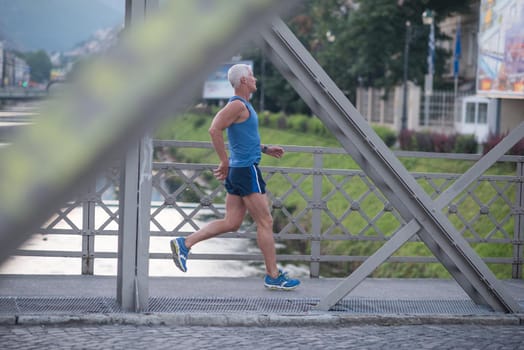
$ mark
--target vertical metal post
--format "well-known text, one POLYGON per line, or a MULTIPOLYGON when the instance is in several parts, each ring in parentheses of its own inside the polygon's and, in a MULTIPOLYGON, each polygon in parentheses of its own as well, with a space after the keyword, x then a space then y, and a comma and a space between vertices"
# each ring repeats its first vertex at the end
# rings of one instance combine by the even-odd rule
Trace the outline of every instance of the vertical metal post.
POLYGON ((5 52, 6 48, 4 46, 2 42, 0 42, 0 47, 1 53, 0 51, 1 57, 0 56, 1 62, 1 66, 0 83, 0 87, 4 88, 4 79, 6 72, 6 64, 7 64, 6 60, 6 56, 5 52))
POLYGON ((82 271, 82 275, 94 275, 94 255, 95 223, 95 202, 94 198, 96 190, 96 179, 88 185, 85 199, 84 199, 82 207, 83 218, 82 229, 82 262, 81 267, 82 271))
POLYGON ((137 224, 138 218, 138 187, 139 147, 133 147, 127 153, 121 167, 121 173, 119 199, 119 224, 118 247, 117 278, 117 301, 122 308, 127 311, 133 311, 136 305, 135 294, 136 251, 138 228, 137 224))
POLYGON ((424 94, 424 125, 425 127, 429 127, 429 121, 430 105, 430 101, 431 97, 427 89, 425 89, 424 94))
POLYGON ((265 85, 266 81, 265 76, 265 68, 266 64, 265 59, 265 51, 263 47, 262 46, 261 53, 261 79, 260 96, 260 100, 259 109, 260 113, 264 112, 265 108, 265 85))
POLYGON ((408 82, 407 84, 408 77, 409 47, 411 39, 411 25, 408 20, 406 23, 406 32, 404 52, 403 71, 403 92, 402 109, 401 126, 401 130, 407 129, 407 108, 408 86, 408 82))
MULTIPOLYGON (((385 122, 385 116, 386 110, 385 112, 386 101, 384 98, 380 98, 380 105, 379 109, 381 110, 379 112, 380 118, 379 122, 382 126, 385 122)), ((380 89, 380 94, 381 96, 385 96, 385 89, 380 89)))
POLYGON ((430 25, 430 31, 428 41, 428 55, 427 59, 428 71, 427 75, 425 76, 424 103, 424 117, 425 121, 424 123, 425 127, 429 127, 430 111, 431 96, 433 92, 434 59, 435 49, 435 20, 434 15, 432 10, 426 10, 423 14, 423 22, 430 25))
MULTIPOLYGON (((122 165, 119 206, 118 272, 117 279, 117 301, 125 311, 147 311, 148 307, 149 293, 148 282, 149 276, 148 269, 149 265, 150 209, 152 182, 152 159, 153 151, 151 135, 146 135, 137 145, 128 151, 122 165)), ((126 0, 126 27, 144 20, 148 12, 157 8, 159 0, 126 0)))
POLYGON ((313 278, 318 278, 320 273, 321 240, 321 214, 326 204, 322 202, 322 180, 323 176, 321 170, 323 166, 323 156, 322 151, 318 151, 313 154, 314 160, 313 183, 313 194, 312 217, 312 229, 311 252, 310 277, 313 278))
POLYGON ((524 242, 524 162, 520 161, 517 164, 517 170, 516 170, 519 181, 516 187, 515 207, 514 232, 513 256, 512 273, 512 279, 523 279, 523 264, 524 242))
POLYGON ((135 288, 139 297, 139 303, 137 306, 137 311, 144 311, 148 309, 149 291, 149 255, 150 233, 151 198, 152 192, 152 171, 153 147, 152 136, 149 133, 142 138, 140 145, 139 183, 138 216, 137 249, 136 254, 137 266, 136 275, 137 283, 135 288))
POLYGON ((137 146, 129 150, 123 163, 120 186, 119 211, 118 267, 117 284, 117 301, 125 311, 147 311, 149 295, 148 290, 149 243, 150 203, 151 199, 152 177, 151 173, 152 163, 152 138, 144 137, 137 146))

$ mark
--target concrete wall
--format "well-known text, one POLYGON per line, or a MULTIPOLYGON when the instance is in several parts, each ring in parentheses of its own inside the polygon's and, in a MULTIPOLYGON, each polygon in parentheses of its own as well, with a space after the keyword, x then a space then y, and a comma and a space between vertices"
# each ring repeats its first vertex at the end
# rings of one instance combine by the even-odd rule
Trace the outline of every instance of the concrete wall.
MULTIPOLYGON (((397 132, 401 130, 402 120, 403 90, 403 86, 396 86, 393 90, 389 92, 387 101, 382 99, 384 92, 385 91, 371 88, 357 88, 356 107, 363 117, 371 123, 386 126, 397 132)), ((421 88, 408 81, 407 115, 407 128, 413 130, 418 130, 420 105, 420 100, 422 92, 421 88)))
POLYGON ((502 133, 510 131, 524 121, 524 100, 520 99, 500 99, 500 132, 502 133))

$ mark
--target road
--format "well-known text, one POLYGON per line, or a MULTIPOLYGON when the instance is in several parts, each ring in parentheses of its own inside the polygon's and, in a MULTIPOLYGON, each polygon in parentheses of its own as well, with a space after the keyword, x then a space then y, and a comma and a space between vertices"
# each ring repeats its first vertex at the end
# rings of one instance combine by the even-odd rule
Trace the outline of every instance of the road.
POLYGON ((391 326, 304 327, 185 327, 112 324, 114 325, 6 326, 0 328, 0 346, 4 349, 149 349, 318 349, 487 349, 524 349, 524 326, 443 325, 391 326))

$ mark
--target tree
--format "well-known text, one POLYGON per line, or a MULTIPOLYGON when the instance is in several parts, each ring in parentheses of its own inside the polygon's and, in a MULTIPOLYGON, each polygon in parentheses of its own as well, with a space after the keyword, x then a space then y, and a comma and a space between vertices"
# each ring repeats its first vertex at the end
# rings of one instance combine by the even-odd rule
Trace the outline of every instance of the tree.
MULTIPOLYGON (((425 9, 431 9, 435 14, 435 24, 453 13, 459 14, 471 11, 470 5, 479 0, 368 0, 362 1, 340 0, 305 0, 298 13, 286 22, 298 38, 346 95, 353 101, 358 85, 389 89, 399 84, 403 76, 403 53, 406 36, 406 22, 410 20, 412 31, 412 38, 410 42, 408 79, 418 84, 423 83, 427 68, 429 26, 422 24, 422 14, 425 9)), ((265 108, 272 111, 301 112, 308 110, 298 95, 270 63, 266 61, 264 78, 258 81, 264 85, 265 99, 265 108)), ((442 88, 445 83, 441 77, 446 70, 446 61, 451 53, 437 47, 436 51, 434 84, 435 88, 442 88)), ((260 73, 262 64, 261 50, 254 50, 243 56, 254 59, 256 72, 260 73)), ((453 39, 442 34, 436 25, 435 30, 436 42, 453 39)))
POLYGON ((242 57, 253 60, 254 68, 254 73, 257 78, 257 83, 258 91, 253 97, 252 101, 254 106, 260 107, 261 91, 264 91, 264 110, 275 112, 283 112, 288 114, 295 113, 299 113, 310 114, 311 112, 309 108, 290 84, 284 79, 280 73, 271 63, 268 59, 263 57, 263 52, 259 48, 246 50, 242 53, 242 57))
POLYGON ((45 51, 41 50, 34 52, 30 52, 19 54, 26 62, 29 66, 31 70, 31 80, 40 83, 45 83, 49 81, 50 76, 50 72, 52 68, 52 64, 49 57, 45 51))
MULTIPOLYGON (((388 89, 396 85, 403 79, 403 50, 406 38, 406 21, 411 22, 412 36, 410 43, 408 78, 420 85, 427 70, 427 58, 429 26, 422 24, 422 14, 425 9, 431 9, 435 14, 435 24, 453 13, 464 13, 470 11, 470 5, 475 0, 367 0, 363 1, 331 0, 327 1, 309 0, 306 5, 305 15, 311 17, 310 21, 300 21, 316 23, 306 37, 313 38, 314 45, 310 45, 310 50, 324 68, 346 94, 351 95, 358 84, 368 86, 388 89)), ((440 76, 444 73, 446 60, 450 53, 437 47, 435 65, 435 85, 443 84, 440 76)), ((450 40, 435 26, 436 41, 450 40)))

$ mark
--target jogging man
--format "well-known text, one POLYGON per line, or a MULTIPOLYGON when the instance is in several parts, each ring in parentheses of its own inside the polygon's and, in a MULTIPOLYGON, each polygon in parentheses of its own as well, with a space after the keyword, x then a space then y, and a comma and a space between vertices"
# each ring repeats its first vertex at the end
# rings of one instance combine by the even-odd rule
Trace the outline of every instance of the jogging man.
POLYGON ((289 278, 286 273, 278 269, 276 261, 276 253, 273 232, 273 221, 269 208, 265 188, 265 184, 258 166, 262 153, 278 158, 283 157, 284 151, 280 146, 269 146, 261 145, 258 127, 258 116, 249 101, 251 94, 257 90, 255 78, 249 65, 237 64, 231 67, 228 72, 228 78, 234 89, 235 95, 229 100, 228 104, 217 113, 212 122, 209 131, 214 148, 221 162, 213 172, 217 179, 225 182, 226 192, 226 209, 225 218, 210 222, 201 229, 186 237, 181 237, 171 240, 170 244, 175 264, 181 271, 186 272, 188 254, 192 246, 199 242, 219 235, 224 233, 238 230, 247 210, 257 225, 257 243, 264 257, 266 272, 264 284, 267 288, 281 290, 293 290, 300 284, 299 280, 289 278), (225 146, 223 133, 226 129, 229 142, 229 159, 225 146))

